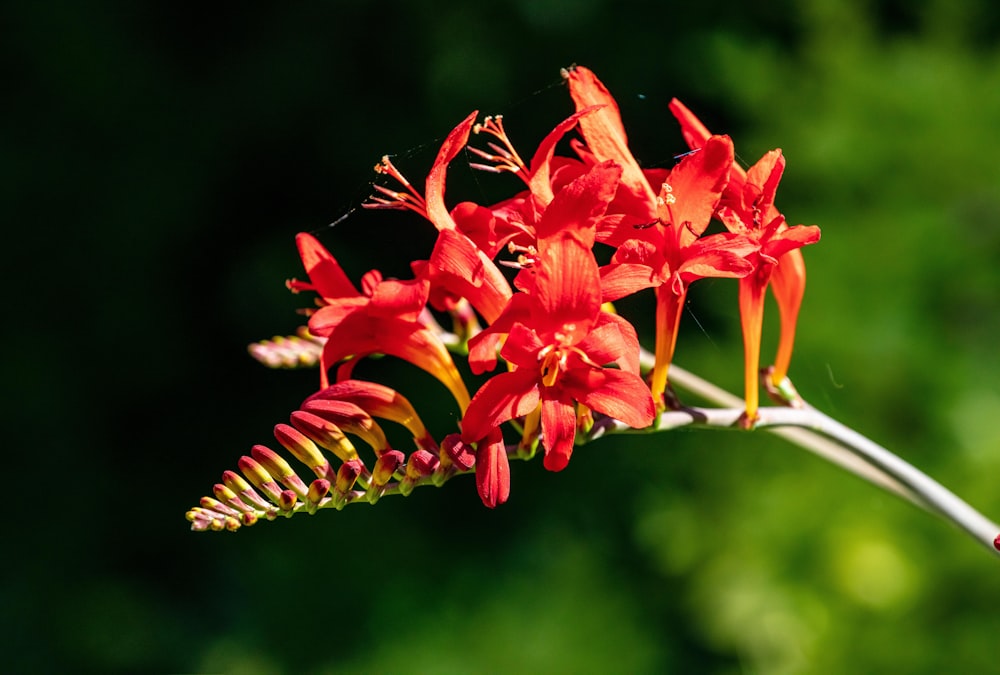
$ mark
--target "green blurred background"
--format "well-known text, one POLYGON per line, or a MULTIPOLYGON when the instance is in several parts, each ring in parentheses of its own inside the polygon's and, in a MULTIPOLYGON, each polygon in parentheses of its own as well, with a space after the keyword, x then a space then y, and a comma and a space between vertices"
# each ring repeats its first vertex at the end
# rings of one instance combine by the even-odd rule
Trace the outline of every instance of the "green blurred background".
MULTIPOLYGON (((442 135, 473 109, 502 114, 524 154, 571 109, 558 69, 575 62, 592 67, 619 99, 636 155, 649 165, 667 165, 684 146, 666 103, 679 96, 716 131, 730 133, 747 164, 779 145, 789 160, 778 202, 790 221, 820 224, 824 241, 806 252, 810 278, 792 376, 806 399, 922 467, 989 515, 1000 516, 1000 356, 996 347, 1000 293, 1000 6, 985 0, 784 0, 759 8, 743 2, 648 3, 625 0, 497 0, 491 3, 115 3, 10 3, 3 11, 0 188, 6 219, 4 359, 9 493, 1 614, 5 672, 140 672, 313 673, 391 672, 980 673, 997 669, 999 562, 953 528, 768 435, 702 431, 606 439, 579 450, 564 474, 548 474, 539 462, 515 464, 511 502, 492 512, 481 506, 470 478, 363 506, 221 534, 191 534, 183 513, 316 386, 316 372, 267 372, 246 355, 245 344, 298 326, 284 278, 301 274, 292 239, 298 230, 316 230, 355 276, 376 265, 394 275, 428 251, 430 228, 402 214, 357 212, 331 231, 324 228, 368 196, 371 166, 384 153, 397 153, 411 179, 420 180, 442 135)), ((696 286, 677 361, 738 391, 741 371, 734 283, 709 281, 696 286)), ((489 182, 457 167, 450 196, 478 199, 489 182)), ((410 397, 431 402, 445 394, 417 377, 410 397)))

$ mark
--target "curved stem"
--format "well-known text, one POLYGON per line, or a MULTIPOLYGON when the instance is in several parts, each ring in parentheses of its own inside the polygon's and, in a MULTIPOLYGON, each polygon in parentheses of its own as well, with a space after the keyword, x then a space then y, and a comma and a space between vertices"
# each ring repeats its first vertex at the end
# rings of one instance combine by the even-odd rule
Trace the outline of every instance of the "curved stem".
MULTIPOLYGON (((760 409, 760 418, 754 427, 767 429, 871 482, 951 521, 996 555, 1000 555, 1000 527, 939 483, 890 451, 812 407, 800 408, 768 407, 760 409)), ((672 364, 671 371, 672 382, 714 403, 731 407, 727 409, 689 409, 669 412, 662 415, 658 429, 695 423, 719 427, 735 426, 742 411, 742 401, 737 397, 689 372, 672 364)))

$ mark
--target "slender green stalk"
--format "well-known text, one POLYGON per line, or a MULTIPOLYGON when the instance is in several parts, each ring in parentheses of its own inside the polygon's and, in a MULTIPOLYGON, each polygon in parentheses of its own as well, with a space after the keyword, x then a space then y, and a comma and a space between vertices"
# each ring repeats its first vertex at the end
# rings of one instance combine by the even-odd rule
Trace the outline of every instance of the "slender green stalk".
MULTIPOLYGON (((801 408, 781 407, 760 408, 760 418, 755 427, 769 431, 929 511, 936 513, 955 524, 994 554, 1000 556, 997 546, 1000 527, 932 478, 890 451, 812 407, 806 406, 801 408)), ((691 424, 735 428, 743 411, 742 399, 673 364, 670 371, 670 382, 710 402, 728 408, 693 408, 666 412, 661 417, 658 428, 665 429, 691 424)))

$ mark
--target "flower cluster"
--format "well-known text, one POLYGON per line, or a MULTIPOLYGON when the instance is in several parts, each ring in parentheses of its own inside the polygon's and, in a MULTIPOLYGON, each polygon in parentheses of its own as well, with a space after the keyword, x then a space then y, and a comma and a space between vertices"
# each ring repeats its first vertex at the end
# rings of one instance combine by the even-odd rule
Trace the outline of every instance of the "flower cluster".
POLYGON ((257 445, 223 479, 188 515, 194 529, 236 529, 260 519, 377 499, 474 470, 480 499, 491 508, 507 500, 510 488, 509 458, 530 458, 541 448, 546 469, 559 472, 599 420, 609 419, 638 430, 653 425, 658 415, 679 405, 667 379, 689 284, 704 277, 738 278, 746 380, 744 427, 758 419, 761 333, 765 291, 770 285, 780 311, 781 335, 775 365, 765 372, 765 383, 776 392, 794 391, 786 379, 805 274, 800 248, 820 239, 816 226, 789 226, 774 203, 784 164, 780 149, 771 151, 746 171, 737 163, 731 138, 712 134, 676 99, 670 105, 690 149, 670 168, 643 169, 631 153, 616 101, 591 71, 576 66, 562 72, 576 111, 544 138, 527 163, 515 149, 499 117, 468 116, 448 134, 421 189, 408 182, 387 156, 375 168, 396 186, 379 185, 366 207, 413 210, 437 228, 437 239, 427 258, 411 263, 412 279, 387 279, 373 269, 355 286, 329 251, 312 234, 298 234, 297 243, 308 280, 289 280, 290 291, 315 294, 307 329, 294 338, 257 343, 251 353, 270 366, 320 365, 320 388, 273 431, 278 443, 316 475, 308 485, 276 451, 257 445), (353 378, 356 363, 374 354, 396 356, 430 373, 451 393, 461 420, 440 439, 427 430, 412 403, 391 387, 353 378), (463 150, 475 157, 474 169, 515 174, 525 189, 501 203, 486 205, 466 201, 449 208, 445 200, 448 166, 463 150), (640 369, 640 347, 635 328, 610 303, 650 288, 656 297, 655 363, 648 374, 640 369), (415 449, 407 453, 390 446, 378 419, 398 423, 412 435, 415 449), (467 358, 472 373, 489 377, 471 396, 453 357, 467 358), (571 131, 574 156, 556 155, 557 146, 571 131), (361 459, 352 437, 372 447, 374 461, 361 459), (486 139, 485 149, 468 144, 472 135, 486 139), (706 235, 713 218, 724 226, 706 235), (440 326, 442 316, 452 321, 448 332, 440 326))

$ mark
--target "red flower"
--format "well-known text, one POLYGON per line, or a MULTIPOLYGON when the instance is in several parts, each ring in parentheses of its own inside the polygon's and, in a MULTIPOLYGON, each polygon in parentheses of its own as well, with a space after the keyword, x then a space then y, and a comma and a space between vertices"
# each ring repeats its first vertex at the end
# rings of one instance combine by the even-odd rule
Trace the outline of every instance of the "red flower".
MULTIPOLYGON (((779 258, 777 264, 771 266, 771 289, 778 306, 781 322, 779 345, 770 377, 773 384, 780 385, 787 375, 793 349, 798 314, 804 296, 806 273, 801 248, 792 248, 779 258)), ((689 147, 695 149, 703 146, 711 134, 701 121, 677 99, 673 99, 669 107, 681 125, 683 135, 689 147)), ((747 172, 734 161, 731 171, 728 191, 741 196, 747 179, 747 172)), ((760 216, 761 222, 772 222, 780 215, 773 203, 773 194, 766 211, 760 216)), ((747 293, 746 304, 755 303, 747 293)), ((779 230, 787 227, 782 218, 779 230)), ((752 380, 757 381, 758 374, 754 373, 752 380)), ((747 366, 748 375, 751 367, 747 366)))
MULTIPOLYGON (((774 198, 785 164, 780 149, 768 153, 749 170, 741 191, 727 191, 718 210, 718 216, 731 232, 746 234, 758 243, 755 272, 740 281, 739 303, 744 340, 746 419, 748 424, 756 420, 759 401, 759 356, 764 306, 764 294, 774 269, 785 254, 820 240, 820 229, 815 226, 788 227, 784 218, 774 206, 774 198)), ((799 269, 789 266, 794 274, 799 269)))
POLYGON ((616 101, 594 73, 585 67, 576 66, 565 70, 562 74, 568 85, 570 93, 578 112, 594 106, 600 106, 599 110, 582 118, 579 123, 581 132, 586 144, 585 154, 589 154, 592 162, 615 160, 623 169, 619 194, 612 212, 632 214, 648 222, 655 217, 656 205, 656 186, 660 183, 657 179, 649 180, 628 148, 627 137, 616 101))
POLYGON ((363 294, 357 291, 333 256, 311 235, 301 232, 296 239, 310 283, 293 280, 287 283, 293 291, 312 290, 319 294, 320 308, 311 311, 309 330, 314 335, 327 338, 320 360, 322 388, 329 386, 328 368, 345 359, 350 359, 338 372, 338 380, 349 378, 351 371, 360 358, 375 353, 389 354, 408 361, 430 373, 447 386, 463 411, 469 400, 468 393, 447 349, 435 332, 424 327, 418 320, 427 300, 429 285, 425 280, 400 281, 383 280, 380 273, 374 270, 366 274, 362 282, 363 294))
POLYGON ((376 171, 394 178, 405 190, 394 191, 379 185, 374 186, 383 197, 374 197, 365 207, 412 210, 430 221, 440 232, 429 261, 418 261, 412 264, 416 277, 430 282, 429 298, 434 306, 443 311, 450 311, 464 298, 489 322, 493 321, 510 299, 511 291, 509 285, 486 251, 494 238, 493 215, 490 210, 470 202, 461 203, 449 212, 444 201, 447 167, 466 145, 477 112, 473 112, 449 133, 439 151, 425 182, 425 197, 413 187, 386 156, 376 167, 376 171))
MULTIPOLYGON (((614 195, 621 168, 610 162, 599 165, 558 193, 538 221, 538 256, 519 278, 526 292, 516 295, 500 319, 470 344, 470 360, 481 368, 490 360, 483 353, 500 331, 509 333, 500 354, 514 370, 494 376, 475 394, 462 422, 462 439, 466 444, 481 441, 504 421, 533 414, 539 406, 546 469, 562 470, 571 456, 576 431, 578 403, 640 429, 652 423, 654 411, 649 391, 638 375, 638 343, 633 327, 620 317, 601 311, 600 273, 592 251, 595 224, 614 195), (604 366, 615 362, 619 369, 604 366)), ((476 467, 499 475, 497 467, 476 467)))
POLYGON ((756 249, 756 244, 746 236, 728 233, 702 237, 726 187, 734 153, 731 140, 723 135, 709 138, 701 152, 687 156, 672 170, 663 183, 657 202, 657 219, 654 226, 619 228, 615 238, 632 237, 620 244, 609 265, 601 270, 605 301, 611 301, 646 287, 656 287, 657 307, 656 359, 650 388, 654 399, 659 402, 666 387, 668 370, 675 348, 680 319, 689 283, 707 277, 744 277, 755 268, 744 258, 756 249))

